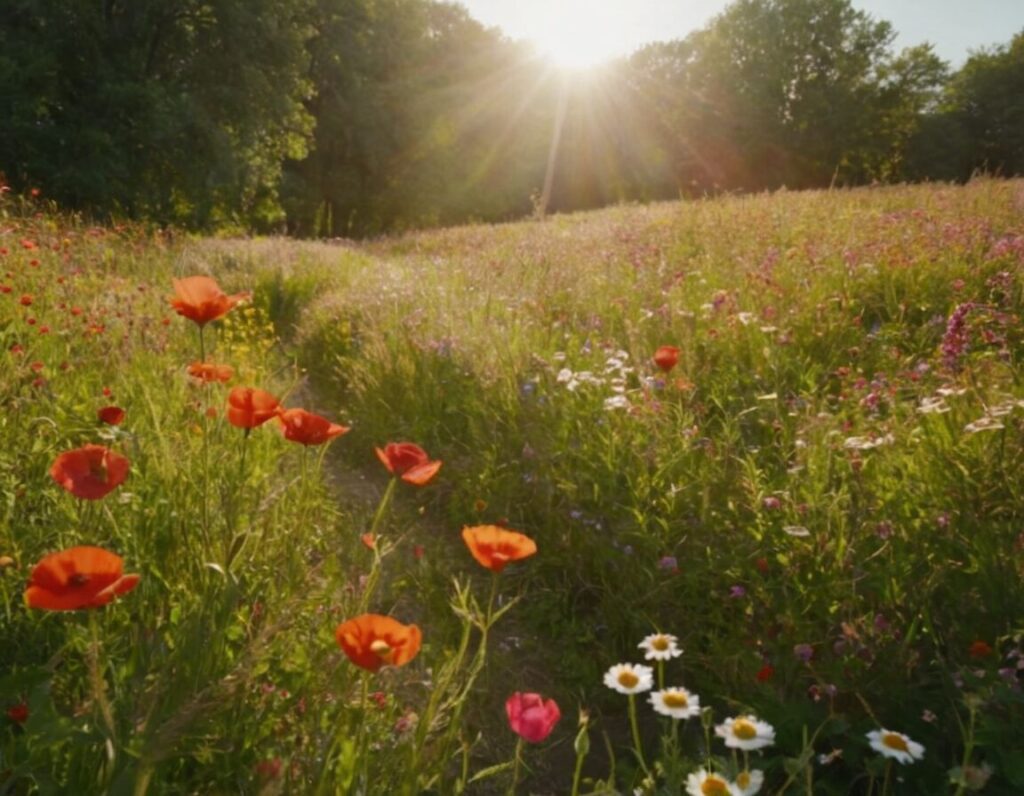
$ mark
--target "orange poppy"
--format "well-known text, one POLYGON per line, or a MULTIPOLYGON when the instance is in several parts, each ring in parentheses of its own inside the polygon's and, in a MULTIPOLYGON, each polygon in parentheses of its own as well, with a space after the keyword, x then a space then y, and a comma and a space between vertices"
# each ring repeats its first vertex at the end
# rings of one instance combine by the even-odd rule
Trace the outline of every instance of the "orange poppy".
POLYGON ((50 468, 50 475, 57 483, 77 497, 90 500, 96 500, 104 497, 126 480, 129 468, 129 460, 101 445, 90 444, 80 448, 60 454, 50 468))
POLYGON ((671 371, 678 363, 680 351, 677 347, 665 345, 658 348, 653 356, 653 360, 660 369, 666 372, 671 371))
POLYGON ((282 411, 278 416, 285 438, 308 446, 322 444, 349 431, 349 427, 332 423, 325 418, 305 410, 296 408, 282 411))
POLYGON ((384 665, 400 666, 412 660, 419 652, 422 638, 420 628, 415 625, 404 625, 390 617, 374 614, 364 614, 339 625, 335 632, 336 640, 349 659, 359 667, 375 672, 384 665))
POLYGON ((112 601, 114 597, 131 591, 139 582, 140 576, 136 574, 123 575, 123 562, 120 557, 101 548, 86 546, 79 546, 45 556, 33 569, 24 595, 26 603, 29 607, 47 610, 73 610, 100 607, 112 601))
POLYGON ((172 280, 176 295, 169 298, 170 305, 181 315, 202 326, 223 316, 241 301, 248 299, 251 294, 245 293, 230 295, 225 294, 213 278, 201 275, 172 280))
POLYGON ((233 375, 233 370, 230 366, 213 364, 214 363, 194 362, 187 367, 187 371, 189 375, 203 382, 209 383, 216 382, 225 383, 231 379, 233 375))
POLYGON ((491 525, 464 527, 462 534, 463 539, 473 557, 484 567, 495 572, 501 572, 508 563, 524 559, 535 554, 537 550, 536 543, 526 535, 491 525))
POLYGON ((379 448, 375 448, 376 455, 390 473, 415 486, 424 486, 430 482, 441 468, 443 463, 439 460, 431 461, 427 453, 416 444, 405 442, 400 443, 388 443, 383 450, 379 448))
POLYGON ((111 405, 99 409, 97 414, 100 421, 110 425, 120 425, 123 421, 125 417, 125 410, 119 407, 111 405))
POLYGON ((244 387, 234 387, 228 395, 228 402, 227 419, 234 426, 245 429, 251 429, 261 425, 279 414, 281 410, 278 400, 268 392, 256 388, 244 387))

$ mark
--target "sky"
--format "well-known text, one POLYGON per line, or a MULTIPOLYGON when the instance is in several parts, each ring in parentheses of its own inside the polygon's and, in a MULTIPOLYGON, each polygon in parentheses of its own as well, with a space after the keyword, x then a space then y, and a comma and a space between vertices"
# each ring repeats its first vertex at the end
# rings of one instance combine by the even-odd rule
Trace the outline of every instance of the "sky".
MULTIPOLYGON (((459 0, 477 20, 489 26, 498 26, 511 37, 533 40, 542 49, 568 65, 587 65, 609 57, 628 54, 647 42, 684 37, 691 31, 702 26, 728 5, 728 0, 459 0)), ((852 0, 853 6, 892 23, 897 33, 896 48, 927 42, 934 44, 937 53, 956 67, 962 64, 971 49, 1008 42, 1014 33, 1024 30, 1024 0, 852 0)))

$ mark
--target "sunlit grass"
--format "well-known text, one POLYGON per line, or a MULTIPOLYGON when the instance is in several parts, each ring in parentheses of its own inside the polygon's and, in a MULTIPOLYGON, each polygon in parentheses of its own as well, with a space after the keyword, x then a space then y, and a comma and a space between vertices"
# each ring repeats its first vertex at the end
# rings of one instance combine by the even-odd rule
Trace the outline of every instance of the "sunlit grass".
POLYGON ((991 792, 1013 792, 1020 736, 1021 499, 1021 268, 1024 258, 1020 182, 978 182, 965 186, 778 195, 622 208, 531 223, 419 233, 353 248, 272 240, 165 243, 138 230, 94 230, 27 201, 4 199, 0 263, 0 400, 0 634, 0 785, 16 792, 500 792, 515 782, 566 793, 639 788, 648 776, 672 793, 706 777, 764 774, 763 793, 943 792, 956 765, 961 779, 991 766, 991 792), (34 564, 49 553, 86 543, 116 552, 140 583, 103 608, 75 614, 28 610, 22 596, 34 564), (267 391, 286 408, 303 407, 351 430, 324 447, 285 440, 273 419, 248 431, 227 422, 228 393, 239 385, 267 391), (211 272, 227 293, 254 295, 204 327, 205 360, 233 367, 230 383, 199 383, 185 368, 200 358, 198 327, 170 309, 171 279, 211 272), (60 452, 102 443, 131 460, 128 479, 100 501, 78 500, 55 484, 48 471, 60 452), (662 711, 642 691, 622 697, 601 684, 613 664, 643 662, 651 633, 672 634, 683 654, 648 661, 662 711), (398 654, 396 638, 358 652, 338 626, 371 613, 423 630, 414 655, 398 654), (727 752, 743 716, 764 741, 763 752, 727 752), (388 455, 401 440, 422 445, 423 479, 388 455), (681 694, 713 712, 671 719, 681 694), (96 412, 109 404, 126 410, 120 426, 101 424, 96 412), (912 741, 926 751, 912 764, 894 754, 912 741), (651 360, 660 345, 678 348, 678 358, 651 360))

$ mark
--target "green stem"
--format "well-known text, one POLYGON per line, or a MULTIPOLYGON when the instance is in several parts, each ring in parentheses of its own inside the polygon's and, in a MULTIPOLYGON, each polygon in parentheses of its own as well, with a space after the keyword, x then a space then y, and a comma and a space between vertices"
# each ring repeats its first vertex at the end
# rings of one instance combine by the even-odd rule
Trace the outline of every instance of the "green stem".
POLYGON ((960 781, 955 796, 963 796, 966 786, 966 775, 973 751, 976 714, 976 708, 969 702, 968 707, 970 714, 969 723, 963 758, 962 759, 960 781))
POLYGON ((509 788, 507 792, 508 796, 515 796, 516 789, 518 782, 521 763, 521 756, 523 745, 523 739, 520 735, 518 739, 515 752, 512 780, 509 788))
POLYGON ((628 694, 629 700, 629 715, 636 754, 645 775, 650 776, 650 772, 648 768, 643 754, 636 709, 635 694, 628 694))
POLYGON ((882 793, 882 796, 887 796, 890 794, 891 790, 892 760, 888 760, 886 764, 885 771, 882 793))
POLYGON ((368 533, 374 541, 374 556, 373 563, 360 599, 359 608, 359 613, 365 613, 381 573, 381 545, 377 538, 379 528, 386 513, 387 508, 391 502, 398 479, 392 478, 380 501, 368 533))

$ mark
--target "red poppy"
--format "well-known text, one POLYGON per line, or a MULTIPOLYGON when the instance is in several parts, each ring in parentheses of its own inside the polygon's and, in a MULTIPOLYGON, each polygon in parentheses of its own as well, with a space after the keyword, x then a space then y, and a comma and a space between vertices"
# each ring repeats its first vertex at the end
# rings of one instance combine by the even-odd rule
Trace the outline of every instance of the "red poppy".
POLYGON ((19 298, 19 303, 23 306, 31 306, 33 303, 33 299, 32 295, 28 294, 24 294, 19 298))
POLYGON ((186 368, 189 375, 201 381, 208 383, 216 382, 225 383, 231 379, 233 375, 233 370, 230 366, 213 364, 213 363, 196 362, 191 364, 186 368))
POLYGON ((90 444, 80 448, 60 454, 50 468, 50 475, 57 483, 77 497, 90 500, 96 500, 104 497, 126 480, 130 460, 101 445, 90 444))
POLYGON ((678 364, 680 350, 677 347, 665 345, 658 348, 653 356, 653 360, 660 369, 666 372, 671 371, 678 364))
POLYGON ((757 682, 762 683, 768 682, 773 678, 775 671, 773 666, 769 664, 765 664, 756 674, 756 678, 757 682))
POLYGON ((431 461, 427 453, 416 444, 405 442, 399 443, 388 443, 383 450, 375 447, 376 455, 390 473, 413 485, 424 486, 430 482, 441 468, 443 463, 439 460, 431 461))
POLYGON ((116 426, 121 424, 125 417, 125 410, 119 407, 111 405, 112 406, 106 406, 98 410, 98 417, 100 421, 107 424, 116 426))
POLYGON ((969 654, 971 658, 978 659, 985 658, 992 654, 993 650, 992 646, 982 640, 975 640, 969 647, 969 654))
POLYGON ((552 698, 545 701, 540 694, 515 692, 509 697, 505 705, 509 724, 512 730, 528 742, 539 743, 548 737, 561 717, 557 703, 552 698))
POLYGON ((508 563, 524 559, 535 554, 537 550, 536 542, 523 534, 491 525, 464 527, 462 533, 463 539, 473 557, 484 567, 495 572, 501 572, 508 563))
POLYGON ((332 423, 325 418, 302 409, 295 409, 283 410, 278 416, 285 438, 309 446, 322 444, 349 431, 349 427, 332 423))
POLYGON ((415 625, 404 625, 390 617, 374 614, 364 614, 339 625, 335 632, 336 640, 349 659, 359 667, 375 672, 384 665, 400 666, 412 660, 419 652, 422 638, 420 628, 415 625))
POLYGON ((238 303, 249 298, 249 293, 228 295, 223 292, 213 278, 201 275, 172 280, 176 296, 169 298, 170 304, 179 314, 202 326, 225 315, 238 303))
POLYGON ((114 597, 131 591, 138 583, 140 575, 123 573, 123 562, 120 557, 103 549, 89 546, 79 546, 45 556, 33 569, 24 598, 29 607, 47 610, 73 610, 100 607, 112 601, 114 597))
POLYGON ((245 387, 235 387, 229 392, 228 401, 227 419, 233 425, 240 428, 251 429, 261 425, 279 414, 281 410, 278 400, 271 394, 260 389, 245 387))
POLYGON ((29 716, 29 710, 27 705, 24 702, 11 706, 6 712, 7 717, 13 722, 19 724, 24 724, 27 720, 29 716))

